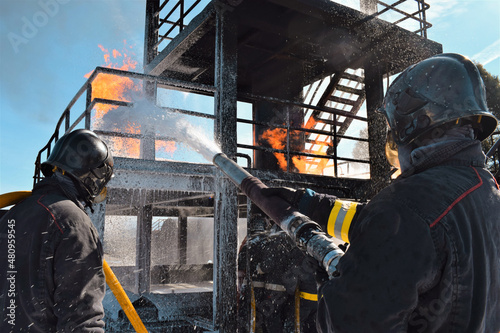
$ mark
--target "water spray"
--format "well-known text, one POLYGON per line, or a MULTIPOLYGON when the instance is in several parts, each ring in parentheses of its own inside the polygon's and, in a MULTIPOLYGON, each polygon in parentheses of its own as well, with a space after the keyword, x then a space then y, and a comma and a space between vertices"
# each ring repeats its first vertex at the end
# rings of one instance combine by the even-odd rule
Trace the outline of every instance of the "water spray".
POLYGON ((336 270, 337 264, 344 252, 337 247, 332 240, 321 228, 318 224, 296 210, 287 202, 281 198, 276 196, 267 197, 261 194, 261 190, 268 187, 258 179, 246 171, 223 153, 218 153, 213 158, 213 163, 249 198, 283 230, 290 236, 299 248, 318 261, 325 269, 331 278, 336 270))

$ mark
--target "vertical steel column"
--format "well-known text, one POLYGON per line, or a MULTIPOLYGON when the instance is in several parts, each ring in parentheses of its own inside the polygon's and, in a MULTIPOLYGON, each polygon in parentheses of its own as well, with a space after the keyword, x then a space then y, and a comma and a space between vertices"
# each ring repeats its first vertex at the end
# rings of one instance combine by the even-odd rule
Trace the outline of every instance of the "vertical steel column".
MULTIPOLYGON (((238 213, 237 190, 230 180, 223 176, 222 172, 217 168, 215 178, 214 225, 214 266, 213 321, 214 327, 221 333, 234 333, 237 329, 236 301, 237 295, 237 223, 238 213)), ((237 42, 236 25, 230 11, 222 4, 218 3, 216 9, 215 74, 215 110, 216 114, 215 127, 215 137, 223 152, 231 158, 235 156, 237 148, 236 143, 237 62, 237 42)))
MULTIPOLYGON (((370 168, 370 172, 372 183, 372 191, 378 191, 387 185, 388 181, 388 175, 391 167, 385 155, 385 147, 387 128, 387 123, 385 117, 380 113, 375 111, 381 104, 384 96, 383 87, 383 73, 381 67, 375 63, 370 62, 365 65, 365 83, 366 101, 368 125, 369 146, 370 168)), ((371 60, 376 62, 376 59, 371 60)))
POLYGON ((86 105, 85 124, 85 129, 86 129, 90 130, 91 120, 91 111, 89 108, 92 101, 92 84, 90 83, 88 84, 87 85, 86 105))
POLYGON ((86 211, 95 227, 98 233, 99 237, 102 243, 104 241, 105 221, 106 201, 102 202, 97 204, 93 204, 93 212, 88 208, 86 208, 86 211))
POLYGON ((145 29, 144 52, 144 59, 143 63, 144 69, 155 58, 157 54, 157 49, 154 47, 158 40, 159 12, 160 0, 147 0, 146 3, 145 29))
POLYGON ((360 0, 360 11, 366 14, 371 15, 375 13, 377 13, 378 9, 377 8, 377 0, 360 0))
MULTIPOLYGON (((160 0, 146 0, 145 32, 144 53, 144 69, 152 61, 153 61, 157 54, 157 50, 154 46, 158 40, 159 12, 160 0)), ((144 136, 141 139, 141 154, 140 158, 150 160, 155 160, 155 137, 154 128, 147 128, 143 125, 141 131, 144 136)), ((143 88, 146 97, 152 101, 156 102, 156 84, 150 81, 146 81, 143 88)))
POLYGON ((136 251, 136 287, 137 291, 140 295, 150 292, 151 270, 151 244, 152 222, 152 205, 146 204, 147 196, 147 190, 146 193, 141 193, 141 208, 138 213, 137 224, 136 251))
MULTIPOLYGON (((137 218, 136 259, 136 268, 135 285, 139 294, 150 292, 151 272, 151 245, 152 223, 153 214, 152 211, 152 206, 147 204, 148 200, 148 192, 146 191, 140 195, 140 206, 137 218)), ((145 32, 144 45, 144 59, 143 64, 144 68, 156 57, 157 51, 154 46, 158 40, 159 10, 160 0, 146 0, 145 32)), ((140 149, 140 158, 150 160, 155 160, 155 134, 153 129, 144 129, 142 134, 147 136, 141 138, 140 149)), ((147 81, 144 85, 144 92, 146 97, 153 101, 156 99, 156 86, 154 82, 147 81)))
POLYGON ((178 236, 179 264, 184 266, 187 262, 187 217, 185 216, 179 216, 178 219, 178 236))
MULTIPOLYGON (((156 149, 155 146, 155 140, 156 136, 155 131, 154 122, 146 122, 141 125, 141 132, 142 136, 140 139, 140 158, 147 160, 155 160, 156 149)), ((156 105, 156 90, 157 88, 155 82, 145 81, 143 86, 143 90, 146 98, 154 105, 156 105)))

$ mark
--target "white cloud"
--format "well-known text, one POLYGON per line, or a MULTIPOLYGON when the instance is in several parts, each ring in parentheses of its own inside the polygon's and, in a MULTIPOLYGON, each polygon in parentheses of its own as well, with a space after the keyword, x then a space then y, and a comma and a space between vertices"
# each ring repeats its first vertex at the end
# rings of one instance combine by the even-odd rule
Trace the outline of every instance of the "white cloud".
POLYGON ((427 21, 434 23, 442 20, 446 17, 452 15, 456 15, 467 11, 466 6, 467 3, 460 2, 459 0, 430 0, 426 2, 430 5, 430 9, 426 11, 427 21))
POLYGON ((471 57, 473 59, 479 63, 483 65, 486 65, 491 62, 499 58, 500 58, 500 39, 499 39, 495 41, 495 42, 488 46, 484 49, 471 57))

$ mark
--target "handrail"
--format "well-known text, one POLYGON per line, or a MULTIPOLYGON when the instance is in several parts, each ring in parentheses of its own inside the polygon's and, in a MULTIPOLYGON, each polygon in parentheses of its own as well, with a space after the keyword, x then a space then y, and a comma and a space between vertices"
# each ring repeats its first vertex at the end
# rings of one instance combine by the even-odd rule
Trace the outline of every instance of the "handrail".
POLYGON ((425 11, 430 8, 430 5, 425 2, 425 0, 414 0, 417 2, 418 10, 412 13, 408 13, 396 7, 408 0, 399 0, 392 4, 388 4, 382 1, 377 0, 377 4, 384 6, 385 8, 373 14, 374 17, 379 16, 388 11, 392 10, 404 16, 404 17, 396 21, 392 22, 392 24, 397 25, 400 23, 409 19, 412 19, 416 21, 420 24, 420 28, 413 33, 420 33, 423 37, 427 38, 427 30, 433 25, 426 21, 425 11))
MULTIPOLYGON (((214 86, 184 81, 110 68, 96 67, 96 68, 71 100, 57 123, 55 130, 48 142, 38 153, 35 163, 34 185, 42 179, 40 166, 43 153, 47 153, 47 158, 50 154, 52 145, 58 140, 64 122, 64 134, 73 130, 84 121, 84 128, 91 129, 91 112, 96 104, 104 104, 116 106, 131 107, 135 103, 125 101, 113 100, 105 98, 92 98, 92 84, 99 74, 113 75, 146 81, 158 86, 208 95, 214 95, 217 90, 214 86), (84 94, 86 92, 86 105, 84 110, 72 124, 70 121, 71 109, 84 94)), ((262 101, 293 106, 307 110, 314 110, 366 122, 368 118, 350 114, 349 112, 337 109, 308 104, 301 102, 247 93, 238 93, 238 100, 249 102, 262 101)), ((313 128, 307 128, 288 124, 266 123, 255 120, 237 118, 237 122, 273 128, 283 128, 288 131, 295 131, 325 135, 332 135, 329 131, 313 128)), ((296 155, 310 157, 340 159, 354 162, 369 163, 369 161, 357 160, 346 158, 339 158, 336 152, 331 155, 323 155, 311 154, 300 151, 293 151, 288 143, 285 150, 287 155, 296 155)), ((166 110, 191 116, 216 120, 216 115, 175 108, 161 107, 166 110)), ((361 141, 367 141, 366 139, 342 135, 338 135, 339 138, 361 141)), ((258 145, 238 145, 238 147, 259 150, 258 145)), ((145 136, 138 135, 138 139, 145 136)), ((118 132, 115 136, 121 136, 118 132)))
POLYGON ((151 75, 98 66, 92 73, 68 104, 65 110, 58 121, 54 132, 46 144, 38 153, 35 162, 34 185, 42 179, 40 166, 42 155, 46 151, 47 157, 50 155, 52 144, 58 140, 62 125, 64 120, 64 134, 69 132, 76 128, 83 119, 86 119, 84 127, 90 130, 90 112, 96 104, 107 104, 119 106, 130 106, 133 104, 129 102, 118 101, 101 98, 91 98, 92 86, 92 82, 96 79, 99 74, 122 76, 147 81, 154 82, 158 85, 174 88, 198 91, 206 93, 215 93, 215 88, 213 86, 167 78, 162 78, 151 75), (72 124, 70 122, 70 115, 71 109, 82 96, 87 91, 87 97, 86 106, 84 110, 72 124))

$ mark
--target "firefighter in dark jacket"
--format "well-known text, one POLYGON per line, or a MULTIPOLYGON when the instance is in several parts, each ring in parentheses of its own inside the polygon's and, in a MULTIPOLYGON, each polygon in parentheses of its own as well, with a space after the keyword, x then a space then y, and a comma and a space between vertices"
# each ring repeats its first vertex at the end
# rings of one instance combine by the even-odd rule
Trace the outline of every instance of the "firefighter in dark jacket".
POLYGON ((485 168, 485 156, 482 152, 480 142, 491 134, 497 126, 497 120, 488 112, 483 82, 475 65, 465 57, 455 54, 441 54, 422 61, 406 69, 390 86, 380 110, 388 120, 402 173, 392 184, 380 192, 367 204, 359 204, 312 192, 278 188, 268 190, 267 195, 277 195, 296 205, 300 211, 315 220, 331 235, 349 242, 349 247, 337 265, 335 275, 329 279, 319 274, 317 327, 322 332, 500 332, 500 189, 494 178, 485 168))
POLYGON ((263 213, 254 213, 251 222, 252 227, 250 232, 241 245, 238 257, 238 269, 240 298, 239 307, 239 332, 274 333, 288 333, 293 332, 316 333, 315 318, 317 303, 316 284, 313 273, 304 253, 298 249, 285 232, 275 225, 273 227, 263 213))
POLYGON ((96 230, 84 210, 84 206, 90 206, 104 195, 105 185, 113 175, 113 159, 107 146, 97 135, 87 130, 76 130, 61 137, 54 146, 51 154, 41 167, 46 178, 35 185, 31 195, 10 209, 0 220, 0 273, 1 277, 0 304, 2 311, 0 332, 104 332, 103 309, 102 302, 105 292, 105 280, 102 268, 102 247, 96 230))

